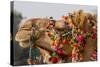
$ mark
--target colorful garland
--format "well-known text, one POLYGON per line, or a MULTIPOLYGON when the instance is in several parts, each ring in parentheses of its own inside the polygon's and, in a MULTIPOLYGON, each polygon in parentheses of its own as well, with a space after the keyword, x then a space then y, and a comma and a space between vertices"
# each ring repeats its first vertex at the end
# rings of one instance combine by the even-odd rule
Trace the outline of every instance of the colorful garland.
MULTIPOLYGON (((60 58, 56 56, 58 55, 59 56, 63 56, 63 50, 59 49, 65 46, 66 44, 67 46, 67 42, 69 42, 72 48, 72 54, 71 52, 72 62, 77 62, 85 60, 84 59, 83 55, 82 55, 81 51, 84 50, 84 49, 86 42, 89 38, 96 39, 97 38, 96 35, 97 37, 96 28, 94 25, 93 28, 92 32, 85 32, 84 34, 84 30, 80 30, 82 29, 76 27, 76 25, 75 27, 73 23, 72 25, 71 23, 72 27, 67 23, 66 24, 66 19, 68 19, 67 15, 66 17, 63 16, 64 19, 63 20, 65 21, 66 25, 66 31, 63 31, 63 33, 61 32, 57 32, 54 27, 55 27, 55 24, 53 18, 51 18, 50 24, 47 30, 48 32, 48 36, 50 36, 50 37, 53 41, 52 46, 51 46, 54 50, 53 54, 52 52, 50 59, 49 57, 49 61, 51 61, 53 63, 57 63, 61 60, 58 59, 60 58)), ((29 60, 28 58, 29 64, 33 64, 32 57, 31 59, 32 54, 31 56, 32 51, 31 53, 32 49, 32 46, 34 46, 34 39, 30 40, 33 42, 30 44, 29 55, 29 60)), ((94 51, 92 55, 91 53, 91 60, 93 60, 97 59, 96 56, 97 58, 96 51, 94 51)))

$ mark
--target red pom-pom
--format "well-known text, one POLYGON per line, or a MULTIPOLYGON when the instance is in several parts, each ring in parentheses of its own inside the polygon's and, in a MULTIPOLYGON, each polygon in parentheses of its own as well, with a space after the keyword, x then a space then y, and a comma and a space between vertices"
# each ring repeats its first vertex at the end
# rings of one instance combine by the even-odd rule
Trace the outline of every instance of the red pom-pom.
POLYGON ((51 57, 49 60, 53 63, 57 63, 58 62, 58 58, 56 57, 51 57))
POLYGON ((67 40, 65 39, 61 42, 64 44, 68 43, 67 42, 67 40))

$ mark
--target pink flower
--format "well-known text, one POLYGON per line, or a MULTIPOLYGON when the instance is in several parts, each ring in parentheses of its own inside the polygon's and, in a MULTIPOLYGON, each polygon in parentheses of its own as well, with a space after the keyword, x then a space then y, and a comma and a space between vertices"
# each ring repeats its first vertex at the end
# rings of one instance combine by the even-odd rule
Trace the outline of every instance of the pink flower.
POLYGON ((77 39, 80 43, 83 39, 83 36, 81 35, 80 34, 77 38, 77 39))

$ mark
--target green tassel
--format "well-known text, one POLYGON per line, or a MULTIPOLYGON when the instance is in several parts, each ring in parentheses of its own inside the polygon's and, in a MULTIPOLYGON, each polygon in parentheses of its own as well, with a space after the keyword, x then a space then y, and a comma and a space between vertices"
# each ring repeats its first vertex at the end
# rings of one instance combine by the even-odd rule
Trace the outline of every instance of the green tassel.
POLYGON ((53 52, 51 56, 55 56, 56 54, 56 52, 53 52))

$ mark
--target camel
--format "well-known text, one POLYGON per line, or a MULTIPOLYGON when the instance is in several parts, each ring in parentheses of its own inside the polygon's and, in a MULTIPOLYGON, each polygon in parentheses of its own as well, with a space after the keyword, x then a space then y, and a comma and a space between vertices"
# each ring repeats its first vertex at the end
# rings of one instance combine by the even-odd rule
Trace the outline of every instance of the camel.
MULTIPOLYGON (((54 40, 50 38, 53 36, 49 36, 53 33, 50 33, 50 31, 56 32, 54 31, 55 29, 57 33, 59 33, 57 36, 59 36, 61 33, 58 32, 67 31, 69 30, 66 30, 66 24, 70 24, 69 25, 71 29, 75 28, 75 29, 79 28, 78 30, 79 32, 79 29, 85 31, 84 33, 83 31, 83 37, 85 37, 87 33, 85 32, 87 31, 91 32, 92 31, 92 27, 91 26, 91 31, 88 27, 88 23, 94 23, 94 26, 96 26, 96 22, 98 22, 94 19, 95 17, 96 16, 88 13, 85 13, 81 11, 77 11, 79 12, 76 12, 68 16, 69 17, 65 20, 56 20, 54 21, 55 27, 52 26, 53 24, 51 26, 51 28, 49 24, 50 24, 51 20, 47 18, 33 18, 27 19, 23 21, 19 24, 19 28, 17 34, 16 32, 15 40, 20 43, 18 44, 23 48, 30 48, 30 46, 33 47, 32 49, 34 50, 34 47, 39 49, 40 51, 40 55, 42 56, 43 60, 44 63, 51 64, 50 58, 52 53, 55 52, 54 46, 53 43, 54 45, 54 40), (31 41, 30 37, 31 38, 33 37, 35 38, 34 42, 31 42, 31 41), (79 26, 80 23, 80 28, 79 26), (49 28, 49 31, 48 30, 49 28)), ((64 47, 60 42, 60 45, 57 45, 61 50, 63 54, 64 55, 60 55, 58 54, 57 53, 56 58, 59 58, 59 61, 56 63, 75 62, 76 62, 75 58, 73 58, 75 60, 72 60, 72 55, 71 54, 76 52, 77 54, 76 49, 73 49, 70 44, 72 43, 70 42, 73 37, 75 36, 71 36, 71 34, 72 33, 68 33, 71 37, 71 39, 69 40, 67 40, 67 43, 64 47)), ((97 39, 88 38, 85 44, 86 44, 84 50, 81 51, 83 51, 82 54, 84 56, 84 60, 81 61, 88 61, 92 60, 90 59, 91 57, 91 53, 94 51, 94 47, 96 47, 95 49, 97 49, 97 45, 96 46, 97 42, 96 44, 97 39), (95 44, 91 44, 91 42, 93 43, 95 44)), ((63 36, 68 37, 66 34, 63 36)), ((58 37, 58 41, 60 38, 58 37)), ((72 34, 74 34, 73 32, 72 34)), ((83 58, 82 56, 81 58, 83 58)), ((79 62, 78 60, 77 62, 79 62)), ((30 62, 29 64, 31 64, 30 62)))

